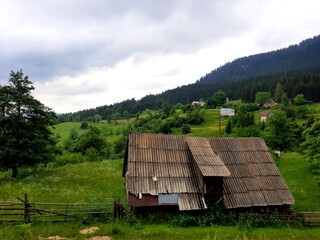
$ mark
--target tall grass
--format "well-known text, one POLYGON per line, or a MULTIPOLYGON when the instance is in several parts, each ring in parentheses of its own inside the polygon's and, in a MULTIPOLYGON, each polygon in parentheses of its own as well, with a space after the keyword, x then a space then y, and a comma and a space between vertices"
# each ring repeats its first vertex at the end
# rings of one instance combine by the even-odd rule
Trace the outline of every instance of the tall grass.
POLYGON ((236 227, 219 226, 203 227, 190 227, 186 228, 180 227, 173 227, 163 224, 152 225, 146 224, 138 228, 117 222, 104 224, 96 223, 90 226, 100 227, 96 233, 85 235, 80 235, 80 230, 89 227, 78 223, 54 223, 32 224, 11 226, 9 225, 0 225, 0 238, 7 240, 25 240, 46 239, 50 236, 60 236, 69 239, 89 239, 93 236, 110 236, 114 239, 132 240, 145 239, 160 240, 164 239, 189 240, 195 239, 234 240, 234 239, 241 240, 268 240, 291 239, 303 240, 312 239, 320 239, 320 229, 306 229, 276 228, 254 228, 248 231, 248 230, 236 227))
POLYGON ((317 184, 310 168, 310 163, 306 160, 305 160, 301 154, 294 152, 288 152, 286 153, 282 153, 281 157, 276 162, 280 171, 293 195, 295 199, 295 204, 291 207, 296 211, 320 211, 320 188, 317 184))
POLYGON ((5 201, 16 201, 18 197, 23 197, 24 193, 28 193, 28 198, 34 202, 50 202, 73 203, 106 203, 107 200, 112 202, 114 197, 121 199, 124 199, 125 195, 124 184, 124 179, 121 175, 123 160, 109 160, 111 161, 93 162, 89 162, 77 164, 70 164, 54 169, 44 169, 36 175, 31 175, 27 177, 15 180, 12 180, 3 175, 0 186, 0 200, 5 201))
POLYGON ((220 113, 220 109, 207 109, 204 114, 204 122, 200 125, 192 125, 191 128, 191 134, 189 134, 189 136, 210 137, 218 137, 221 133, 221 137, 223 135, 225 126, 227 125, 228 119, 229 118, 225 118, 221 117, 219 121, 220 113), (219 127, 219 123, 220 125, 220 130, 219 127))

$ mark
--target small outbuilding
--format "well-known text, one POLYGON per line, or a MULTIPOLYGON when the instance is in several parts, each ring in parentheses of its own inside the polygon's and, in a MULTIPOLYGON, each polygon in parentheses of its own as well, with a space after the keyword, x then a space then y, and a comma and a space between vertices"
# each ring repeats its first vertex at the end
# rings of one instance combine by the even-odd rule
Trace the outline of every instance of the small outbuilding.
POLYGON ((261 114, 261 122, 265 122, 267 119, 267 118, 271 116, 271 110, 264 110, 261 114))
POLYGON ((270 108, 274 107, 278 105, 276 101, 272 99, 271 99, 262 105, 264 106, 262 107, 266 108, 270 108))
POLYGON ((228 116, 228 117, 236 115, 235 114, 235 110, 231 108, 221 108, 220 112, 220 116, 228 116))
POLYGON ((262 138, 204 138, 168 135, 162 134, 129 133, 123 170, 123 175, 126 179, 126 189, 129 206, 133 209, 142 211, 160 209, 164 211, 173 209, 182 211, 207 209, 207 203, 222 204, 227 209, 249 209, 262 210, 271 209, 284 210, 294 203, 294 199, 289 189, 274 162, 266 144, 262 138))

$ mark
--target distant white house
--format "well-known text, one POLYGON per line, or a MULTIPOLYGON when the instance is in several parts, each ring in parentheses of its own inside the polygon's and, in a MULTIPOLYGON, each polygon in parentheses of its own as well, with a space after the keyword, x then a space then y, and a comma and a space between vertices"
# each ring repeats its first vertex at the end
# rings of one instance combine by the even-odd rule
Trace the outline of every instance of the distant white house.
POLYGON ((220 112, 220 116, 234 116, 235 114, 235 110, 230 108, 221 108, 220 112))
POLYGON ((270 118, 271 112, 271 110, 266 110, 262 112, 261 115, 261 122, 265 122, 266 121, 269 116, 270 118))
POLYGON ((205 102, 203 101, 193 101, 191 105, 194 106, 204 106, 205 104, 205 102))

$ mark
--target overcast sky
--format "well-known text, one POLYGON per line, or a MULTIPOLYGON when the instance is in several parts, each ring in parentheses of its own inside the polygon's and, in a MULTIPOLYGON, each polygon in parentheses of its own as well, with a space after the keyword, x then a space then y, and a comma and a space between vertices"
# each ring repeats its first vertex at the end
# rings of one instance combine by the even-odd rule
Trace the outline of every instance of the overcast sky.
POLYGON ((201 77, 227 62, 238 58, 285 47, 320 34, 320 1, 314 0, 145 0, 0 0, 0 85, 7 85, 10 71, 23 70, 37 89, 32 93, 37 99, 58 113, 71 112, 114 103, 133 98, 137 100, 148 94, 156 94, 175 87, 193 83, 201 77))

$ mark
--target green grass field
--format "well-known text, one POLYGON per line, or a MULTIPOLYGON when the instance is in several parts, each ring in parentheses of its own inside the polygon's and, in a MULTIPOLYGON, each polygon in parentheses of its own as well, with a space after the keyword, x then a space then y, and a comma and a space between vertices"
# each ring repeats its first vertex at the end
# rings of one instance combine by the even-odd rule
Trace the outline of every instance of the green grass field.
POLYGON ((221 117, 219 120, 220 110, 218 109, 207 109, 205 112, 204 117, 204 121, 205 122, 200 125, 192 125, 191 128, 191 132, 188 136, 203 137, 211 137, 216 136, 216 137, 224 134, 224 129, 227 124, 228 120, 229 119, 225 117, 221 117), (219 130, 219 126, 220 124, 220 128, 219 130))
POLYGON ((190 227, 186 228, 178 227, 173 227, 163 224, 145 224, 141 226, 132 226, 116 223, 108 223, 106 224, 98 223, 91 225, 100 228, 96 233, 85 235, 79 234, 80 230, 89 227, 78 223, 71 224, 69 223, 47 223, 45 224, 32 224, 13 226, 0 226, 0 235, 1 239, 10 240, 25 240, 46 239, 50 236, 57 236, 64 237, 71 240, 84 239, 88 239, 93 236, 108 236, 114 239, 132 240, 145 239, 152 239, 157 240, 168 239, 185 240, 196 239, 233 240, 251 240, 255 239, 260 240, 267 240, 294 239, 299 240, 316 239, 320 239, 320 229, 303 229, 281 228, 267 228, 245 229, 238 227, 225 227, 221 226, 201 227, 190 227))
POLYGON ((122 170, 123 160, 108 160, 110 161, 96 162, 90 162, 66 165, 58 168, 50 169, 45 169, 34 176, 33 175, 23 178, 15 180, 11 180, 4 176, 4 174, 0 175, 0 201, 16 201, 18 197, 22 198, 26 192, 30 201, 37 202, 72 203, 104 203, 108 201, 112 203, 114 196, 123 200, 125 196, 124 185, 124 179, 122 176, 122 170))
POLYGON ((320 211, 320 186, 316 183, 313 175, 310 168, 310 164, 298 153, 292 152, 287 153, 283 153, 280 159, 276 160, 277 165, 294 197, 296 202, 297 203, 291 207, 296 211, 320 211))

